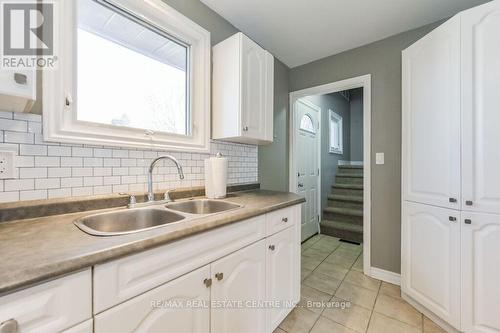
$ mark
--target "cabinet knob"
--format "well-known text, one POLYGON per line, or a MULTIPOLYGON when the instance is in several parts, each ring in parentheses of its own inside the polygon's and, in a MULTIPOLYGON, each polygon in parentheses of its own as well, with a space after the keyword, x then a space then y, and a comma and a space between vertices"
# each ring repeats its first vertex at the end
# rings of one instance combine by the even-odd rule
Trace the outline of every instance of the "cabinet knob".
POLYGON ((272 251, 276 250, 275 249, 275 245, 269 245, 269 249, 272 251))
POLYGON ((223 279, 223 274, 221 271, 220 273, 216 273, 215 276, 217 279, 219 281, 223 279))
POLYGON ((6 321, 1 323, 0 324, 0 333, 16 333, 18 330, 18 322, 14 319, 10 319, 6 321))
POLYGON ((203 282, 208 289, 212 284, 212 279, 210 278, 205 278, 203 282))
POLYGON ((17 84, 22 85, 27 85, 28 81, 28 79, 27 75, 19 73, 15 73, 14 76, 14 80, 17 84))
POLYGON ((454 222, 458 221, 457 220, 457 218, 452 216, 449 216, 449 221, 454 222))
POLYGON ((449 198, 449 202, 452 203, 456 203, 457 201, 457 199, 455 198, 449 198))
POLYGON ((248 126, 245 126, 243 127, 243 131, 246 131, 244 132, 248 131, 249 127, 248 129, 248 126))
POLYGON ((473 201, 469 200, 468 200, 464 203, 468 206, 472 206, 473 205, 473 201))
POLYGON ((287 217, 283 217, 282 220, 282 222, 287 223, 288 222, 288 218, 287 217))
POLYGON ((466 224, 470 224, 468 225, 472 224, 472 223, 471 219, 465 219, 464 223, 466 224))

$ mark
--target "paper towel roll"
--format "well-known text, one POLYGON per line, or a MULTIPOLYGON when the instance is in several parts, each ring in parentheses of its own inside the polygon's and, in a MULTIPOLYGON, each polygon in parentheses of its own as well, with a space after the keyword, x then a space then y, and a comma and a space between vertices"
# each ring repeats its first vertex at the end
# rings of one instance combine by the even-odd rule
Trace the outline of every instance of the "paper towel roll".
POLYGON ((226 196, 227 178, 228 162, 227 158, 222 157, 222 155, 218 154, 217 157, 212 157, 204 160, 205 166, 205 190, 207 198, 215 199, 220 198, 225 198, 226 196))

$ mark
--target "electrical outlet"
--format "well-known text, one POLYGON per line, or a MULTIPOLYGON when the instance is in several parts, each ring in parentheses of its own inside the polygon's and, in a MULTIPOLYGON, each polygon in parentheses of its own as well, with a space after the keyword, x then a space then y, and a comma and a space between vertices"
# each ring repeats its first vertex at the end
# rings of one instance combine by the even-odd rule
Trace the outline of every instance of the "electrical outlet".
POLYGON ((376 153, 376 164, 379 165, 383 165, 385 162, 385 158, 384 153, 376 153))
POLYGON ((0 151, 0 179, 6 179, 15 178, 15 167, 14 163, 15 153, 11 151, 0 151))

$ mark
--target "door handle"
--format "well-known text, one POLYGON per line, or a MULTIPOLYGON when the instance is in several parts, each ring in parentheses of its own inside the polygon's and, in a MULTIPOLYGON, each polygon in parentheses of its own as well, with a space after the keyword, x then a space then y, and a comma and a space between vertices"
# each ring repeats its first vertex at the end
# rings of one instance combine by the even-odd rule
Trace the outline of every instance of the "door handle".
POLYGON ((220 273, 216 273, 215 276, 219 282, 220 281, 223 279, 223 274, 221 271, 220 273))
POLYGON ((304 184, 302 183, 298 183, 298 187, 301 188, 305 187, 304 186, 304 184))
POLYGON ((276 250, 275 249, 275 245, 269 245, 269 249, 272 251, 276 250))
POLYGON ((212 279, 210 278, 205 278, 203 282, 208 289, 212 284, 212 279))

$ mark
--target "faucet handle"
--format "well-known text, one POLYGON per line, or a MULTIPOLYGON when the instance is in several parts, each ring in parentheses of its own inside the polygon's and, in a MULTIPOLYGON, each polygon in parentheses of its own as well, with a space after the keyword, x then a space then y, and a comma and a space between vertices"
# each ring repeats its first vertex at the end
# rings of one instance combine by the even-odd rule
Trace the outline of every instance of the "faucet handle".
POLYGON ((136 199, 135 195, 133 195, 128 193, 120 192, 119 195, 125 195, 129 196, 129 203, 127 205, 128 208, 134 208, 137 203, 137 199, 136 199))
POLYGON ((164 200, 167 201, 173 201, 173 199, 171 199, 170 194, 170 193, 174 191, 176 189, 169 189, 171 190, 167 190, 164 194, 164 200))

